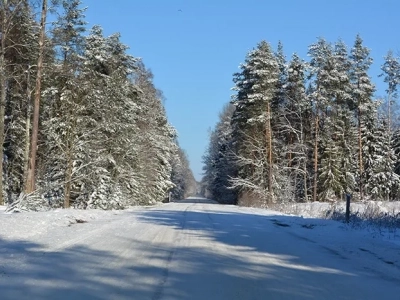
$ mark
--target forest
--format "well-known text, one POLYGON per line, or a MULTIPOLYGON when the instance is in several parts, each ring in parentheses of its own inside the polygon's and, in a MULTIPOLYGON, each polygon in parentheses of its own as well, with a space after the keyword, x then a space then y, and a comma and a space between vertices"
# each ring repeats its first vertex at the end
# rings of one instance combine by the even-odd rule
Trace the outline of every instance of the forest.
POLYGON ((162 201, 171 194, 173 199, 181 199, 196 191, 196 182, 190 169, 187 156, 178 144, 176 131, 167 120, 162 92, 154 86, 152 73, 140 59, 128 54, 129 47, 123 44, 119 32, 105 37, 100 25, 87 29, 81 0, 54 0, 50 1, 6 0, 0 2, 0 149, 3 154, 3 162, 0 166, 2 177, 0 181, 0 204, 34 210, 60 207, 118 209, 131 205, 147 205, 162 201))
POLYGON ((203 192, 209 197, 221 202, 263 207, 273 203, 321 201, 340 201, 348 195, 355 200, 372 200, 389 201, 398 199, 400 191, 400 130, 397 109, 397 88, 400 81, 400 59, 390 50, 385 57, 380 78, 386 84, 386 95, 380 99, 375 96, 375 86, 369 74, 369 70, 373 60, 370 56, 370 51, 364 44, 361 36, 357 35, 351 49, 341 40, 332 43, 320 38, 308 48, 308 56, 306 60, 295 54, 287 61, 281 41, 275 51, 268 42, 262 41, 246 55, 239 72, 233 75, 234 94, 220 114, 219 120, 211 134, 208 148, 203 158, 205 175, 202 184, 203 192))

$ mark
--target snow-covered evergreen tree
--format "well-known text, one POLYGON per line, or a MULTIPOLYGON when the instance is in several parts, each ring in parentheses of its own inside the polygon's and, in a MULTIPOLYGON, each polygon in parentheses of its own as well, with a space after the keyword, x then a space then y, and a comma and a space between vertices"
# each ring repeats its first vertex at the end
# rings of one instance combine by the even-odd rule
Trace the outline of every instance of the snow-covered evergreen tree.
POLYGON ((391 144, 394 151, 395 155, 397 159, 396 160, 395 170, 396 174, 400 175, 400 129, 396 129, 393 134, 392 141, 392 143, 391 144))
POLYGON ((69 207, 74 177, 73 171, 77 158, 77 148, 80 142, 79 124, 84 108, 82 98, 84 93, 79 76, 82 72, 82 54, 84 47, 84 40, 83 33, 85 32, 84 9, 80 8, 81 2, 77 0, 61 0, 59 4, 62 8, 52 30, 52 40, 56 53, 56 57, 53 67, 49 72, 51 74, 47 88, 44 93, 45 97, 44 102, 47 109, 42 113, 43 125, 42 133, 46 134, 45 147, 38 155, 44 155, 40 161, 43 166, 39 175, 43 192, 53 206, 58 206, 62 200, 64 207, 69 207))
POLYGON ((337 191, 337 197, 342 199, 344 193, 353 193, 356 185, 355 179, 355 175, 357 168, 355 159, 357 156, 356 129, 356 121, 354 117, 354 112, 356 105, 353 98, 351 80, 350 82, 351 64, 348 55, 347 46, 340 40, 335 44, 334 57, 334 66, 332 92, 334 99, 334 109, 335 113, 332 117, 334 123, 332 143, 336 148, 340 149, 340 158, 338 162, 338 168, 340 171, 340 190, 337 191))
POLYGON ((288 100, 285 93, 285 88, 287 83, 288 73, 288 69, 286 59, 284 52, 283 45, 281 41, 278 42, 277 50, 275 54, 276 60, 278 64, 279 74, 279 78, 277 82, 276 88, 276 92, 271 102, 271 109, 274 113, 272 114, 271 119, 272 128, 275 133, 275 138, 278 143, 281 140, 285 139, 281 132, 282 115, 285 115, 284 109, 287 104, 288 100))
POLYGON ((309 96, 312 102, 314 114, 313 119, 313 198, 312 196, 313 201, 317 201, 319 192, 318 191, 320 157, 321 153, 321 143, 325 139, 329 139, 331 131, 326 129, 324 126, 326 124, 325 120, 331 112, 332 96, 329 91, 331 79, 333 56, 333 50, 332 45, 320 37, 316 43, 312 44, 309 48, 309 56, 311 57, 310 66, 310 79, 312 79, 309 96))
POLYGON ((334 191, 337 197, 341 197, 344 192, 351 193, 354 188, 354 164, 355 151, 354 120, 352 115, 352 111, 355 107, 351 93, 352 89, 350 82, 350 63, 348 56, 346 45, 340 40, 333 46, 321 38, 317 43, 311 46, 310 49, 312 71, 311 73, 314 79, 312 98, 315 102, 314 109, 315 113, 314 130, 315 137, 314 142, 314 200, 316 200, 316 194, 320 195, 319 199, 324 201, 324 197, 329 194, 328 191, 334 191), (319 174, 323 177, 318 179, 319 174))
POLYGON ((397 92, 397 88, 400 82, 400 63, 398 58, 394 56, 392 51, 389 51, 387 55, 384 57, 385 61, 381 68, 383 72, 380 76, 384 76, 384 82, 387 83, 387 90, 386 88, 387 96, 387 120, 388 138, 391 139, 392 130, 393 130, 392 110, 392 106, 394 102, 398 95, 397 92))
POLYGON ((384 120, 377 119, 374 128, 365 132, 364 136, 363 145, 365 160, 365 168, 366 182, 365 187, 368 194, 375 200, 390 200, 392 193, 398 190, 400 183, 400 177, 394 171, 396 160, 395 154, 389 143, 387 125, 384 120))
POLYGON ((290 173, 291 183, 295 188, 295 198, 300 199, 307 200, 309 195, 309 179, 310 179, 308 158, 310 154, 310 149, 308 142, 311 137, 311 130, 312 106, 307 95, 305 87, 306 75, 307 67, 304 61, 300 59, 298 55, 294 54, 288 66, 288 74, 284 89, 284 93, 286 101, 283 113, 281 117, 281 129, 285 137, 281 149, 285 150, 281 152, 286 166, 290 173))
POLYGON ((174 185, 173 189, 171 190, 171 194, 172 200, 179 200, 187 198, 187 197, 196 195, 197 191, 197 184, 189 165, 189 161, 186 153, 179 147, 172 161, 172 169, 171 180, 174 185))
POLYGON ((155 88, 152 81, 153 75, 142 63, 138 63, 138 71, 135 75, 134 82, 141 92, 138 99, 138 108, 135 115, 136 122, 140 133, 137 137, 138 147, 138 165, 140 177, 140 184, 146 197, 148 197, 147 202, 162 201, 168 194, 174 185, 171 180, 172 168, 172 162, 178 150, 178 147, 175 142, 177 135, 176 131, 167 121, 165 110, 162 104, 162 95, 160 91, 155 88))
POLYGON ((9 1, 0 3, 2 14, 2 26, 0 28, 2 39, 4 43, 0 51, 3 62, 1 64, 0 80, 1 90, 6 86, 5 91, 1 93, 2 99, 1 110, 5 109, 1 114, 5 113, 2 118, 4 127, 0 130, 4 135, 4 141, 1 145, 3 152, 4 163, 2 165, 4 184, 3 195, 6 196, 6 202, 10 203, 16 199, 20 193, 24 191, 24 186, 28 162, 30 138, 29 133, 31 121, 31 96, 34 88, 37 53, 38 47, 37 43, 38 37, 33 13, 28 1, 9 1))
POLYGON ((232 150, 232 128, 231 121, 234 110, 234 105, 228 104, 223 109, 219 117, 220 118, 213 132, 211 132, 209 146, 203 158, 204 166, 204 174, 203 183, 205 186, 207 193, 207 197, 211 198, 223 203, 235 204, 237 200, 236 190, 232 188, 231 179, 236 176, 236 167, 234 158, 234 154, 232 150))
MULTIPOLYGON (((51 11, 56 13, 50 32, 51 36, 46 36, 42 25, 40 32, 31 11, 31 2, 23 0, 0 2, 0 35, 1 39, 0 66, 1 108, 6 122, 1 124, 0 133, 7 133, 1 144, 4 148, 4 176, 6 189, 0 188, 8 193, 11 200, 16 199, 27 203, 57 207, 101 208, 105 209, 118 208, 141 203, 146 204, 164 200, 172 188, 179 172, 185 172, 184 194, 196 191, 196 183, 188 165, 176 142, 176 130, 168 123, 162 101, 162 93, 153 86, 151 74, 140 61, 127 53, 128 47, 121 42, 119 33, 105 37, 100 26, 94 26, 88 36, 84 37, 85 28, 84 11, 79 0, 55 0, 50 2, 57 6, 51 11), (40 109, 40 124, 38 134, 39 147, 30 147, 31 111, 30 105, 33 92, 39 51, 39 32, 40 36, 40 64, 44 71, 42 90, 37 89, 34 103, 40 103, 46 109, 40 109), (37 168, 33 168, 34 180, 24 180, 27 176, 29 148, 38 150, 37 168), (23 184, 28 183, 36 188, 35 195, 18 195, 25 189, 23 184), (173 173, 173 166, 181 165, 181 171, 173 173)), ((42 17, 47 16, 46 1, 42 1, 42 17)))
POLYGON ((277 92, 277 86, 279 79, 279 66, 275 55, 267 42, 261 41, 255 49, 249 52, 244 63, 240 67, 242 72, 236 73, 234 79, 235 85, 234 90, 238 92, 233 97, 232 102, 235 106, 235 111, 233 115, 233 128, 235 132, 235 140, 234 145, 238 161, 239 170, 238 176, 234 181, 233 187, 240 189, 244 192, 254 193, 262 197, 264 201, 270 202, 274 201, 274 193, 273 186, 276 181, 274 171, 274 156, 273 133, 271 120, 274 112, 271 109, 272 102, 277 92))
POLYGON ((365 182, 364 169, 363 144, 362 145, 363 137, 362 133, 367 131, 366 124, 367 120, 372 118, 371 113, 373 114, 373 110, 367 108, 372 106, 372 99, 375 88, 371 81, 368 71, 372 63, 372 58, 369 56, 370 50, 363 45, 363 41, 359 35, 357 35, 353 48, 351 49, 350 60, 351 64, 350 75, 354 105, 356 106, 355 111, 357 119, 357 139, 358 143, 357 148, 358 156, 357 154, 358 169, 357 173, 358 181, 358 190, 360 194, 360 199, 363 199, 364 191, 364 180, 365 182))
POLYGON ((127 204, 125 198, 121 196, 135 189, 137 185, 137 176, 133 176, 131 164, 135 163, 137 152, 134 142, 138 129, 133 116, 137 109, 138 89, 131 84, 128 77, 134 71, 136 59, 126 53, 127 47, 120 42, 118 33, 104 38, 101 27, 95 26, 86 40, 84 70, 81 75, 83 80, 87 83, 85 95, 82 99, 84 106, 80 139, 82 146, 77 153, 81 160, 76 167, 82 174, 76 182, 76 186, 80 193, 76 200, 77 205, 92 208, 119 208, 127 204))

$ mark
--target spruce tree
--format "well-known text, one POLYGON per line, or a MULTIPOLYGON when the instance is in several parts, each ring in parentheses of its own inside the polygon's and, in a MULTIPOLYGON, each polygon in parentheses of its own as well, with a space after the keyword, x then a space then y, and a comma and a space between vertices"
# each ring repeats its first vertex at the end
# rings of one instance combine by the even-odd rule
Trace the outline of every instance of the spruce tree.
POLYGON ((389 143, 389 134, 385 120, 376 119, 374 128, 365 133, 363 142, 364 148, 363 148, 365 155, 365 167, 366 181, 365 188, 369 195, 375 200, 389 200, 393 192, 394 191, 398 190, 400 182, 400 177, 394 171, 396 160, 395 154, 389 143))
POLYGON ((370 50, 363 45, 363 41, 359 35, 357 35, 353 48, 351 49, 350 60, 351 63, 350 78, 352 86, 352 90, 357 120, 357 137, 358 143, 357 148, 358 154, 357 158, 358 164, 358 189, 360 194, 360 198, 362 201, 364 194, 364 183, 365 179, 364 172, 363 142, 363 137, 362 133, 365 132, 365 124, 368 118, 372 118, 367 114, 371 114, 371 110, 367 109, 372 103, 372 99, 375 88, 371 81, 368 71, 373 61, 369 56, 370 50))
POLYGON ((215 130, 211 132, 209 146, 203 158, 204 166, 204 177, 203 181, 209 194, 209 197, 216 200, 221 203, 230 204, 235 204, 237 200, 236 190, 232 188, 231 179, 236 176, 236 167, 232 150, 232 131, 231 120, 234 109, 233 105, 229 104, 224 107, 219 117, 219 121, 216 126, 215 130))
POLYGON ((197 184, 195 179, 190 168, 189 161, 187 155, 183 149, 179 147, 176 154, 174 156, 172 162, 172 169, 171 180, 174 185, 171 191, 172 200, 179 200, 187 198, 187 197, 196 195, 197 191, 197 184))

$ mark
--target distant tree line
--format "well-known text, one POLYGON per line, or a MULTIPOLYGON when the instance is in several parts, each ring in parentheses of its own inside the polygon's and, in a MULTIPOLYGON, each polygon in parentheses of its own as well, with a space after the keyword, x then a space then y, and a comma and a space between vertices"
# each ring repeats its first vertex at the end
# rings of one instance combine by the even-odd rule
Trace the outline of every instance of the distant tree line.
POLYGON ((6 0, 0 2, 0 149, 3 154, 3 162, 0 166, 0 204, 11 204, 17 201, 34 200, 36 206, 117 209, 130 205, 149 204, 164 200, 171 191, 177 200, 195 192, 196 182, 190 170, 187 157, 178 144, 176 131, 168 122, 163 104, 163 94, 154 87, 151 73, 140 60, 127 53, 128 47, 122 43, 118 33, 105 37, 100 26, 94 26, 86 35, 86 24, 80 0, 56 0, 50 1, 6 0), (53 21, 50 25, 46 18, 50 11, 53 21))
POLYGON ((352 194, 354 199, 393 200, 400 196, 400 130, 396 111, 397 89, 400 79, 400 60, 389 51, 381 68, 387 94, 383 99, 374 99, 375 87, 368 73, 372 62, 369 49, 363 45, 361 37, 357 35, 353 47, 349 50, 342 40, 331 44, 321 37, 308 48, 309 61, 305 61, 295 54, 287 62, 280 42, 276 51, 272 50, 269 43, 262 41, 247 55, 238 73, 234 74, 234 93, 231 103, 227 104, 220 116, 220 120, 211 134, 209 146, 204 156, 204 167, 203 190, 208 196, 224 203, 240 203, 244 205, 266 205, 279 202, 325 201, 343 199, 346 194, 352 194))

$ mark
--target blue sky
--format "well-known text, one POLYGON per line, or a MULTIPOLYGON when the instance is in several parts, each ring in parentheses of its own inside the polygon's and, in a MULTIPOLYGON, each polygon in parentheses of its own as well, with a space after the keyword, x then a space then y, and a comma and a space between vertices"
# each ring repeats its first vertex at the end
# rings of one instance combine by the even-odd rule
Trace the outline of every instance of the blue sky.
POLYGON ((208 144, 209 132, 218 120, 218 116, 224 104, 228 102, 232 94, 232 74, 238 70, 238 65, 244 61, 246 53, 254 47, 262 40, 267 40, 275 49, 280 39, 283 44, 288 60, 294 52, 298 53, 303 59, 307 59, 308 46, 316 41, 319 36, 331 42, 336 42, 340 37, 350 48, 353 44, 356 34, 360 34, 374 59, 370 74, 377 87, 377 96, 384 96, 385 90, 383 79, 378 77, 383 58, 391 48, 398 55, 400 51, 399 18, 400 0, 277 0, 273 1, 261 0, 120 0, 114 1, 82 0, 83 6, 87 6, 86 18, 89 28, 95 25, 101 25, 106 36, 119 31, 122 36, 122 42, 130 47, 129 54, 142 58, 146 66, 152 70, 156 87, 163 91, 165 98, 165 105, 169 121, 178 130, 180 146, 187 152, 195 178, 200 180, 202 171, 202 156, 208 144))

